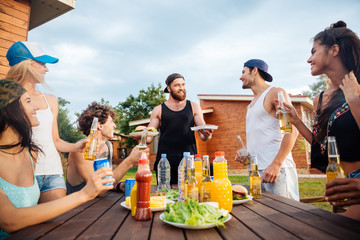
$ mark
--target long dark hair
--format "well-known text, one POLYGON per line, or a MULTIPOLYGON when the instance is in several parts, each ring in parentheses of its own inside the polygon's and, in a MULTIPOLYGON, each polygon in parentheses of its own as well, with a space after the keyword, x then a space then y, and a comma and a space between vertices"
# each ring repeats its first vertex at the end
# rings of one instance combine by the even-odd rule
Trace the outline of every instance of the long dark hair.
POLYGON ((31 125, 30 121, 25 112, 20 101, 20 96, 18 99, 4 107, 0 111, 0 136, 8 127, 12 127, 19 135, 19 143, 0 145, 0 151, 12 148, 17 146, 21 146, 20 153, 24 148, 28 148, 32 152, 37 152, 42 150, 32 141, 32 132, 31 125))
MULTIPOLYGON (((343 64, 348 72, 353 71, 356 77, 358 82, 360 83, 360 40, 358 36, 351 30, 346 27, 346 23, 342 21, 338 21, 338 22, 331 25, 330 27, 319 33, 314 37, 314 41, 320 41, 320 44, 324 46, 329 49, 336 43, 339 47, 339 55, 343 64)), ((320 130, 315 137, 318 139, 322 139, 326 136, 327 128, 327 124, 330 117, 333 112, 338 108, 345 103, 345 98, 343 92, 339 87, 334 93, 325 107, 318 117, 318 123, 320 130)))

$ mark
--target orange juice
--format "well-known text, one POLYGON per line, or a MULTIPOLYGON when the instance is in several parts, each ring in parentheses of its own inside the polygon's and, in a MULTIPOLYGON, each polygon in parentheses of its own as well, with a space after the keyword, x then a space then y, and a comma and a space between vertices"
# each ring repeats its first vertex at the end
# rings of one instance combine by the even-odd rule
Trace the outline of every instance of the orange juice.
POLYGON ((224 157, 224 152, 216 152, 215 155, 216 157, 214 161, 213 160, 214 179, 211 183, 211 201, 220 203, 219 204, 219 208, 222 208, 231 212, 233 204, 232 201, 232 189, 230 180, 228 179, 227 166, 227 162, 225 158, 224 157))
POLYGON ((200 186, 202 178, 202 163, 201 156, 200 154, 196 154, 195 157, 194 161, 195 165, 195 175, 198 185, 199 186, 200 186))

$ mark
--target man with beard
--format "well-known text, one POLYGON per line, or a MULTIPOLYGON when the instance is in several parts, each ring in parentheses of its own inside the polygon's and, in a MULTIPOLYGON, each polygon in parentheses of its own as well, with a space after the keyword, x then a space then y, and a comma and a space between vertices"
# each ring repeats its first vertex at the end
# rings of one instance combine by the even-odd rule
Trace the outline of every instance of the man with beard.
MULTIPOLYGON (((291 149, 293 148, 298 132, 294 127, 291 133, 281 134, 279 125, 279 121, 276 114, 278 102, 276 101, 279 91, 283 92, 287 103, 291 105, 291 101, 286 93, 283 89, 270 86, 266 82, 272 82, 272 77, 268 72, 268 66, 263 60, 257 59, 251 59, 244 64, 242 75, 240 79, 243 83, 242 89, 251 89, 254 95, 254 98, 249 105, 247 109, 246 124, 247 148, 250 154, 256 156, 258 160, 258 166, 259 172, 262 177, 263 187, 267 191, 296 200, 299 200, 298 184, 296 166, 292 158, 291 149)), ((239 152, 237 152, 235 160, 242 162, 239 152)))
MULTIPOLYGON (((156 161, 154 165, 154 169, 157 173, 157 166, 162 153, 166 153, 171 167, 171 180, 170 184, 177 184, 178 178, 178 166, 183 156, 183 152, 188 152, 192 155, 197 153, 197 149, 196 145, 194 132, 189 127, 205 125, 202 110, 198 104, 186 99, 185 79, 181 74, 173 73, 167 77, 166 82, 167 87, 164 90, 165 93, 170 93, 169 99, 164 103, 154 108, 151 115, 148 127, 160 128, 160 136, 156 161)), ((202 141, 207 141, 211 138, 213 130, 199 130, 198 132, 202 141)), ((152 142, 154 138, 148 137, 148 143, 152 142)))

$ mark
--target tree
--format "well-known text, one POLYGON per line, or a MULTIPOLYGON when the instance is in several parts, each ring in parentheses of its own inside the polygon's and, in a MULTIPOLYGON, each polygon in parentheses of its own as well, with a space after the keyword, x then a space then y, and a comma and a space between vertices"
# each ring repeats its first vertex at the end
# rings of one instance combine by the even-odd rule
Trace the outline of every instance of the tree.
POLYGON ((58 124, 58 129, 60 138, 65 141, 72 143, 76 142, 81 139, 85 136, 79 131, 74 126, 71 122, 68 116, 69 115, 69 111, 68 110, 65 106, 70 103, 66 100, 60 97, 58 99, 59 110, 58 113, 58 120, 57 118, 58 124))
MULTIPOLYGON (((143 89, 139 91, 139 95, 137 97, 130 95, 124 102, 120 102, 115 109, 117 116, 116 124, 118 127, 121 133, 128 134, 135 128, 129 126, 129 122, 131 121, 149 118, 154 107, 166 101, 165 94, 159 82, 157 87, 153 84, 145 90, 143 89)), ((128 148, 131 148, 137 144, 137 142, 131 138, 128 138, 126 143, 128 148)))
POLYGON ((309 96, 312 99, 314 99, 316 95, 317 95, 321 92, 325 90, 327 86, 327 81, 328 79, 326 75, 320 75, 316 82, 312 84, 309 85, 310 90, 303 91, 302 94, 305 95, 309 96))

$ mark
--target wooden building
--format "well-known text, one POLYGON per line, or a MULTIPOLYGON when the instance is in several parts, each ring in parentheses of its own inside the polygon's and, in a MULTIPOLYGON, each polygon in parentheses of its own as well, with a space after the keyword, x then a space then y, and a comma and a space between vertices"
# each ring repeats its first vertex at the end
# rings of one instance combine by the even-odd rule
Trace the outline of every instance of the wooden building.
POLYGON ((28 41, 28 32, 33 29, 65 13, 75 8, 75 0, 1 0, 0 3, 0 79, 5 77, 10 67, 6 58, 7 51, 12 44, 18 41, 28 41))
MULTIPOLYGON (((242 165, 234 160, 236 151, 239 147, 236 140, 236 136, 240 135, 246 145, 246 115, 247 107, 253 98, 253 95, 229 95, 199 94, 200 104, 204 114, 204 119, 207 124, 213 124, 218 126, 218 129, 214 131, 213 137, 210 141, 206 142, 201 141, 197 133, 196 138, 198 153, 203 155, 206 154, 210 156, 210 163, 214 158, 215 151, 224 151, 228 164, 229 174, 246 174, 248 170, 242 165)), ((309 165, 310 163, 310 145, 306 143, 300 133, 292 152, 293 157, 297 167, 298 173, 310 173, 309 165)), ((299 115, 306 125, 310 127, 313 116, 313 107, 312 102, 307 96, 301 95, 290 95, 291 100, 299 115)), ((157 142, 156 140, 150 145, 151 151, 150 160, 153 166, 157 151, 157 142)), ((148 125, 151 119, 143 119, 130 122, 129 126, 148 125)))

